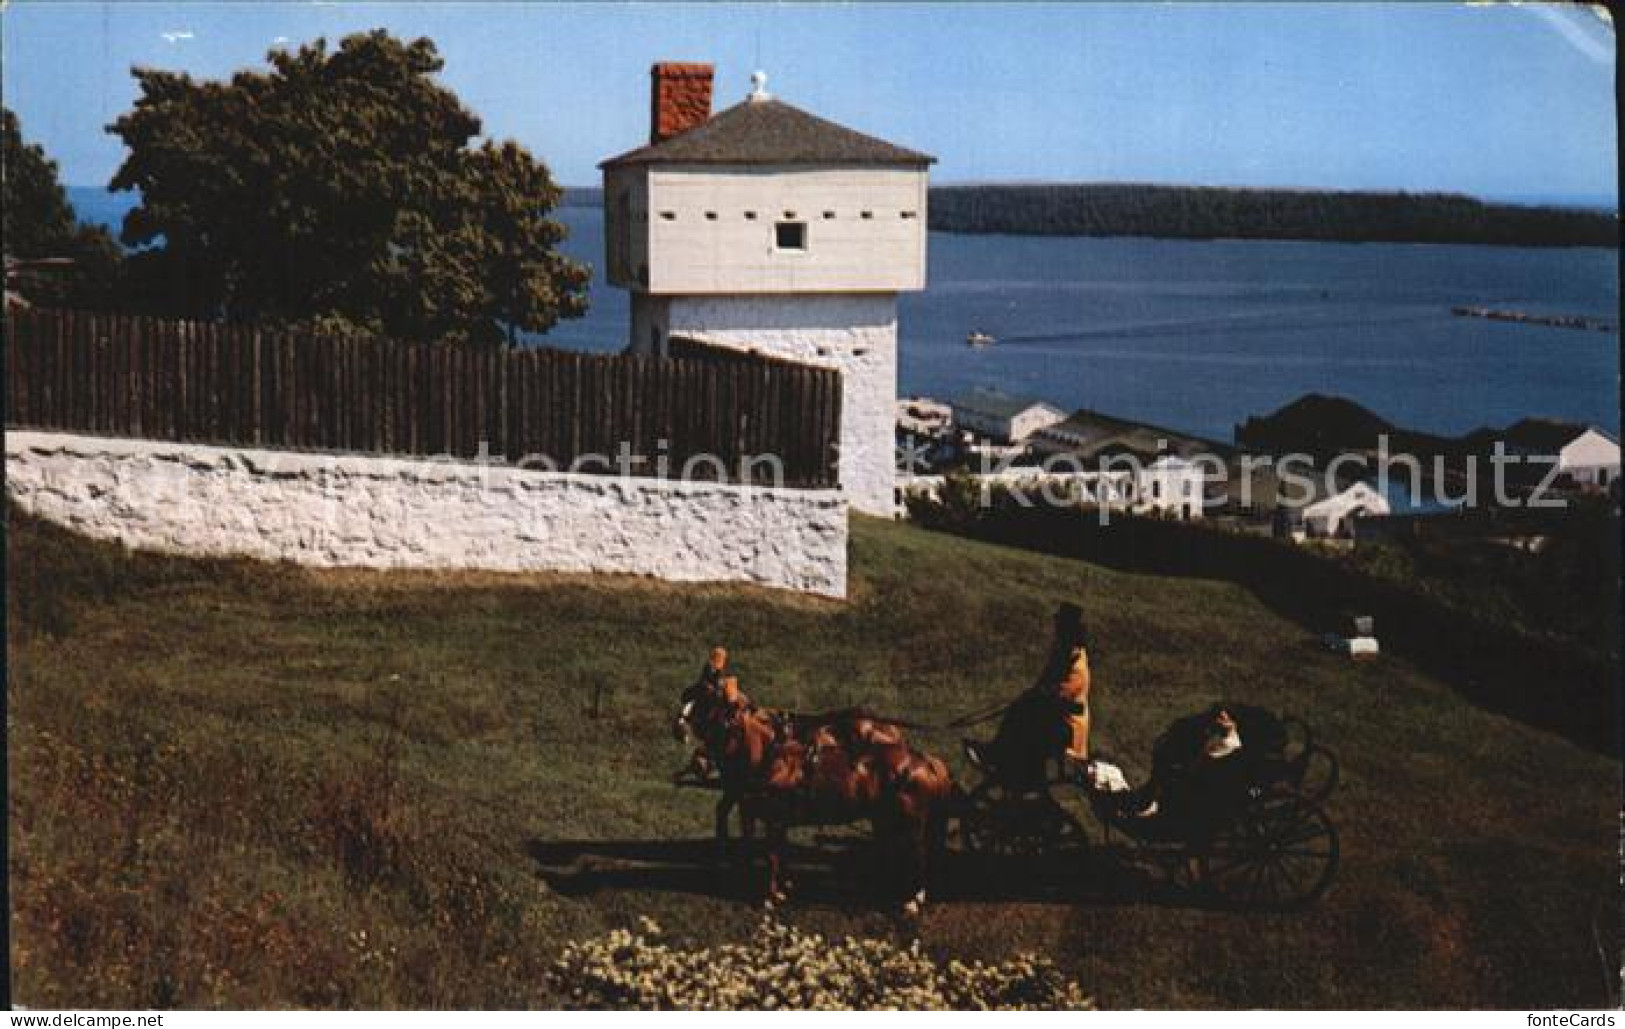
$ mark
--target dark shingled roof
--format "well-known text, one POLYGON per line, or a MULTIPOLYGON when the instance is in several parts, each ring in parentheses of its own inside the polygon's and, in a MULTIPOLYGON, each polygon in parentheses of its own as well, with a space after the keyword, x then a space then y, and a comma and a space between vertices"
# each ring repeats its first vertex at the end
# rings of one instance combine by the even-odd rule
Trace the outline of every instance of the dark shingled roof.
POLYGON ((949 403, 952 408, 998 418, 1012 418, 1034 407, 1054 407, 1038 399, 1005 394, 997 390, 982 388, 974 388, 969 392, 954 399, 949 403))
POLYGON ((934 162, 934 158, 840 126, 773 98, 749 99, 672 138, 624 153, 600 163, 601 168, 621 165, 663 163, 758 164, 876 164, 924 166, 934 162))
POLYGON ((1232 446, 1161 426, 1128 420, 1087 409, 1079 409, 1065 420, 1036 432, 1028 442, 1042 449, 1075 454, 1089 460, 1108 453, 1124 452, 1151 457, 1164 453, 1188 459, 1205 452, 1227 460, 1239 452, 1232 446))

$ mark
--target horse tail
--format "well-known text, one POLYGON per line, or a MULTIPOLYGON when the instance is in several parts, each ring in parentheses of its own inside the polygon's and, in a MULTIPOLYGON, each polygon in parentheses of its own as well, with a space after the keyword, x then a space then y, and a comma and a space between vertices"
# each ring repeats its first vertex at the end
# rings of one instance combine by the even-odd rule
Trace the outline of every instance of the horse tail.
POLYGON ((934 756, 911 750, 912 761, 906 777, 914 797, 916 815, 919 819, 916 852, 913 856, 915 878, 916 900, 923 903, 926 888, 934 870, 947 849, 950 817, 956 808, 955 797, 959 789, 946 763, 934 756))

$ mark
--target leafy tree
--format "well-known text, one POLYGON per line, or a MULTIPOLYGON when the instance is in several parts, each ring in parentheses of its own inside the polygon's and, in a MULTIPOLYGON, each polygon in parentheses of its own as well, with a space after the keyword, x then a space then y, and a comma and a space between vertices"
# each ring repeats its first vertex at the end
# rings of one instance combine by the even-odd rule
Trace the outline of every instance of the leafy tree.
POLYGON ((47 157, 39 145, 25 143, 19 120, 13 111, 0 106, 0 167, 3 171, 3 204, 0 208, 5 253, 8 258, 33 259, 67 259, 73 265, 60 271, 48 269, 8 276, 7 286, 34 303, 63 305, 98 306, 109 293, 119 258, 119 249, 103 227, 79 224, 60 181, 56 164, 47 157))
POLYGON ((470 145, 480 131, 480 120, 432 77, 444 65, 431 41, 402 42, 382 30, 347 37, 330 53, 325 41, 269 54, 270 72, 239 72, 228 82, 195 82, 185 74, 136 68, 140 97, 110 128, 130 150, 111 187, 141 190, 142 203, 125 218, 123 242, 143 249, 130 259, 142 293, 163 313, 231 320, 348 326, 401 339, 491 343, 512 330, 544 331, 561 319, 583 315, 588 271, 555 251, 566 230, 547 216, 562 196, 547 168, 514 143, 470 145))

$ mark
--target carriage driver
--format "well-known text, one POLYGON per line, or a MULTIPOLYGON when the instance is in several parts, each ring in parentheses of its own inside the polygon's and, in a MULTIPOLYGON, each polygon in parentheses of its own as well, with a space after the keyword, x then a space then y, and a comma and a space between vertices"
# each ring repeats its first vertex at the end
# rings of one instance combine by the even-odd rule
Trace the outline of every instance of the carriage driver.
POLYGON ((1051 652, 1044 671, 1034 688, 1055 698, 1066 729, 1065 757, 1080 764, 1088 762, 1089 752, 1091 672, 1086 644, 1086 632, 1082 609, 1076 604, 1062 603, 1054 614, 1054 636, 1051 652))
POLYGON ((1007 707, 987 754, 1008 784, 1026 787, 1041 785, 1048 760, 1057 759, 1074 766, 1071 775, 1082 775, 1089 758, 1091 676, 1082 608, 1073 603, 1062 603, 1054 613, 1051 651, 1037 680, 1007 707))

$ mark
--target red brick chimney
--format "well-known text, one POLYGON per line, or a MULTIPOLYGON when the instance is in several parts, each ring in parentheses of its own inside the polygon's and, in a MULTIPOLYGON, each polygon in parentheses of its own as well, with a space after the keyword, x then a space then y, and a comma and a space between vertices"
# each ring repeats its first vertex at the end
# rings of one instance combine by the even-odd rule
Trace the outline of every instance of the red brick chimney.
POLYGON ((713 75, 713 65, 700 63, 662 62, 651 67, 651 118, 650 143, 657 143, 704 123, 710 116, 713 75))

